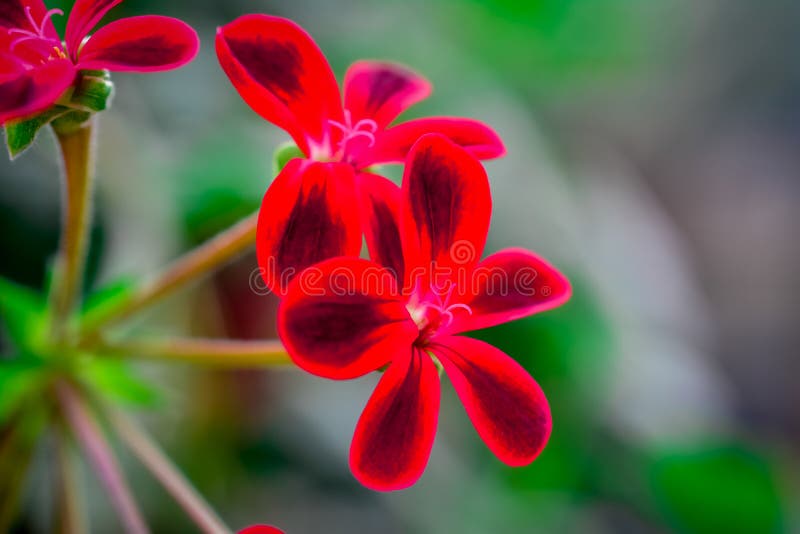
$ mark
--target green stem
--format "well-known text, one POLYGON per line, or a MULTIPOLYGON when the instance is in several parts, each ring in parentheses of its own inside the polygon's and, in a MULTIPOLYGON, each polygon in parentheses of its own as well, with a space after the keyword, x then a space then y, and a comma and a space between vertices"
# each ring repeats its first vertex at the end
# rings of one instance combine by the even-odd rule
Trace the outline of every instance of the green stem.
POLYGON ((110 409, 105 412, 110 422, 124 442, 133 453, 175 499, 188 515, 205 534, 226 534, 231 532, 209 505, 174 464, 169 459, 152 439, 134 422, 118 411, 110 409))
POLYGON ((83 339, 92 338, 103 328, 123 320, 155 303, 180 289, 189 283, 197 280, 231 261, 254 245, 257 220, 257 213, 248 217, 177 260, 160 274, 144 284, 132 295, 113 306, 105 308, 94 314, 89 314, 84 318, 81 331, 83 339))
POLYGON ((134 357, 172 362, 236 368, 267 367, 287 366, 292 363, 282 344, 277 340, 254 341, 198 338, 168 338, 164 339, 141 339, 112 343, 103 343, 92 346, 92 350, 105 355, 121 357, 134 357))
POLYGON ((64 339, 71 314, 80 299, 87 251, 91 216, 91 203, 94 172, 93 151, 93 121, 89 121, 82 126, 67 132, 56 131, 56 137, 60 147, 63 163, 62 206, 62 233, 51 286, 50 300, 52 315, 50 324, 52 341, 59 343, 64 339))
POLYGON ((125 531, 130 534, 145 534, 149 532, 145 522, 133 498, 124 476, 110 447, 89 410, 73 386, 62 381, 58 386, 57 392, 65 417, 70 424, 77 440, 82 447, 88 459, 106 490, 112 503, 118 514, 125 531))

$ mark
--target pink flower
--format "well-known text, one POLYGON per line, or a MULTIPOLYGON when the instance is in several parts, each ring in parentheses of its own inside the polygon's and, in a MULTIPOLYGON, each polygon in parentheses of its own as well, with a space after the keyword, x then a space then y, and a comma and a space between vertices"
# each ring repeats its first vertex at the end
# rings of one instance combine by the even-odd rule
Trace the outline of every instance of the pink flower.
POLYGON ((53 16, 63 14, 59 9, 47 10, 42 0, 0 0, 0 123, 38 113, 52 106, 73 83, 78 71, 107 69, 113 71, 140 72, 162 71, 180 67, 194 58, 200 45, 195 31, 185 23, 173 18, 153 15, 124 18, 105 25, 91 36, 86 37, 107 12, 123 0, 76 0, 67 22, 65 42, 61 41, 51 20, 53 16))
POLYGON ((568 300, 572 290, 566 278, 534 253, 520 249, 506 249, 479 261, 489 229, 491 206, 489 183, 483 167, 468 151, 440 135, 424 135, 408 153, 402 189, 381 177, 365 178, 360 188, 360 206, 367 222, 367 243, 372 261, 355 258, 333 258, 308 268, 290 282, 279 310, 278 324, 280 336, 294 362, 309 373, 332 379, 355 378, 388 365, 356 427, 350 454, 350 469, 365 486, 380 490, 400 489, 415 483, 426 467, 438 420, 440 388, 436 362, 443 366, 482 440, 503 462, 516 467, 532 462, 545 446, 551 430, 550 410, 543 392, 526 371, 511 358, 489 344, 457 334, 503 323, 559 306, 568 300))
POLYGON ((389 126, 401 112, 430 95, 431 86, 425 79, 405 67, 385 62, 358 61, 345 74, 343 99, 329 64, 311 37, 291 20, 252 13, 218 29, 216 43, 217 54, 222 67, 241 96, 259 115, 288 132, 307 159, 291 161, 272 184, 263 201, 258 228, 258 252, 266 283, 274 292, 283 293, 292 276, 313 263, 339 255, 358 255, 361 242, 355 187, 368 177, 367 166, 383 163, 402 163, 409 149, 420 136, 427 133, 443 134, 479 158, 494 158, 505 154, 504 146, 494 130, 477 121, 463 118, 439 117, 412 120, 389 126), (319 235, 314 244, 301 236, 319 235))

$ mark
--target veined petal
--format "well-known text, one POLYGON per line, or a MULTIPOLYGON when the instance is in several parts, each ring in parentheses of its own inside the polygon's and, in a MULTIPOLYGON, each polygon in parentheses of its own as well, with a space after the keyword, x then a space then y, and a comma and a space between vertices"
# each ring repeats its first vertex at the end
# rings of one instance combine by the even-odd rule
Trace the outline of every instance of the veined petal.
POLYGON ((487 236, 491 211, 491 197, 487 175, 479 161, 458 145, 438 134, 429 134, 420 138, 409 153, 403 177, 401 223, 406 275, 406 286, 414 286, 416 280, 440 291, 448 291, 460 275, 471 272, 473 266, 481 256, 487 236))
POLYGON ((374 146, 359 155, 359 163, 366 166, 378 163, 402 163, 414 143, 423 135, 430 133, 439 133, 464 148, 475 157, 482 160, 498 158, 504 155, 506 151, 503 142, 495 131, 487 125, 477 120, 452 117, 430 117, 403 122, 377 134, 374 146))
POLYGON ((278 321, 279 334, 290 356, 299 367, 313 374, 334 379, 350 379, 377 369, 410 348, 418 332, 399 295, 394 277, 387 271, 375 263, 356 258, 335 258, 310 267, 291 282, 279 308, 278 321))
POLYGON ((121 19, 106 25, 93 34, 80 50, 78 65, 78 69, 107 69, 113 71, 136 72, 146 72, 161 71, 177 68, 191 61, 197 54, 199 47, 199 40, 197 34, 189 25, 178 19, 155 15, 148 15, 121 19))
POLYGON ((216 41, 217 54, 221 65, 242 98, 262 117, 287 131, 306 155, 310 155, 315 146, 326 146, 329 141, 330 120, 341 122, 343 117, 339 88, 327 60, 310 36, 298 25, 286 19, 265 15, 254 14, 243 16, 218 29, 216 41))
POLYGON ((493 453, 503 462, 512 466, 522 466, 531 463, 543 449, 550 436, 552 424, 549 406, 542 390, 529 374, 514 360, 498 349, 484 342, 459 336, 437 338, 430 348, 440 360, 479 435, 493 453))
POLYGON ((364 118, 375 121, 378 129, 382 129, 406 109, 429 96, 431 92, 431 85, 426 79, 406 67, 392 63, 369 61, 359 61, 350 66, 345 76, 345 108, 350 112, 353 125, 364 118))
POLYGON ((26 117, 44 110, 54 104, 74 80, 75 71, 71 62, 67 59, 50 61, 37 68, 20 71, 16 73, 10 72, 0 77, 0 124, 12 120, 26 117))
POLYGON ((430 357, 418 348, 405 347, 407 353, 394 361, 385 372, 368 402, 357 424, 350 450, 350 467, 355 477, 368 488, 381 491, 398 490, 412 485, 420 478, 427 464, 434 440, 438 421, 440 397, 440 384, 437 370, 430 357))
POLYGON ((357 177, 357 186, 362 226, 371 260, 385 267, 395 275, 400 285, 404 282, 405 271, 399 223, 401 196, 401 189, 389 180, 381 176, 367 173, 360 173, 357 177))
POLYGON ((41 33, 45 39, 54 40, 60 45, 58 35, 52 22, 47 16, 47 8, 42 0, 0 0, 0 28, 25 30, 32 33, 37 34, 41 33))
POLYGON ((65 37, 65 41, 71 57, 74 61, 77 60, 79 49, 83 39, 100 21, 110 9, 122 2, 122 0, 76 0, 70 12, 66 28, 65 37))
POLYGON ((266 192, 260 210, 256 238, 257 254, 263 277, 269 289, 278 294, 283 294, 289 281, 307 267, 323 260, 338 256, 358 256, 361 248, 361 233, 352 167, 343 163, 323 163, 300 159, 294 159, 287 164, 266 192))
POLYGON ((503 250, 488 257, 479 263, 471 273, 465 293, 469 292, 473 296, 459 299, 471 309, 471 314, 457 314, 449 330, 451 333, 475 330, 511 321, 560 306, 571 297, 571 286, 566 277, 550 264, 533 252, 522 249, 513 248, 503 250))

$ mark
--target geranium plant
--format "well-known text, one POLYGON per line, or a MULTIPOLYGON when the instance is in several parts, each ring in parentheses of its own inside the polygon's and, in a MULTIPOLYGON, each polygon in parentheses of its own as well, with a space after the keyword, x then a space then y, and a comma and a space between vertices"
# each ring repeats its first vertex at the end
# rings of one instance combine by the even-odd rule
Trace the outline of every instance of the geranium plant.
MULTIPOLYGON (((411 486, 423 473, 437 427, 440 371, 446 371, 482 439, 499 458, 511 466, 529 463, 542 451, 551 430, 550 411, 542 391, 522 367, 498 349, 460 334, 552 308, 567 300, 571 289, 565 277, 535 254, 519 249, 505 250, 479 261, 488 231, 491 206, 489 181, 479 160, 502 156, 506 149, 492 128, 467 118, 439 117, 392 123, 407 108, 430 94, 430 83, 406 67, 386 62, 358 61, 346 72, 343 99, 330 67, 312 39, 294 22, 265 15, 246 15, 217 30, 216 47, 221 66, 243 98, 258 114, 287 131, 295 144, 276 150, 275 179, 265 193, 261 209, 134 287, 96 291, 81 302, 94 176, 94 126, 114 91, 109 72, 150 72, 177 68, 192 60, 199 48, 195 31, 179 20, 154 15, 116 20, 92 32, 107 12, 122 0, 78 0, 69 15, 63 42, 51 22, 58 10, 48 10, 41 0, 0 0, 0 117, 11 157, 17 157, 46 128, 54 132, 63 162, 61 241, 45 293, 40 295, 0 278, 0 313, 13 350, 0 359, 0 532, 12 523, 35 447, 45 435, 51 435, 59 474, 53 528, 74 534, 89 529, 75 482, 75 449, 80 450, 104 487, 126 533, 149 531, 108 438, 113 433, 169 492, 204 533, 231 531, 141 427, 116 405, 107 384, 97 378, 97 368, 120 357, 144 357, 242 367, 292 365, 326 378, 347 379, 375 371, 384 373, 355 430, 350 462, 355 477, 370 489, 393 490, 411 486), (265 284, 281 297, 278 324, 281 340, 243 341, 220 339, 128 337, 113 327, 231 261, 255 245, 265 284), (382 162, 405 165, 402 188, 379 175, 382 162), (359 258, 365 236, 369 259, 359 258)), ((246 528, 245 533, 280 533, 274 526, 259 525, 246 528)), ((118 382, 126 380, 125 369, 114 369, 118 382)))

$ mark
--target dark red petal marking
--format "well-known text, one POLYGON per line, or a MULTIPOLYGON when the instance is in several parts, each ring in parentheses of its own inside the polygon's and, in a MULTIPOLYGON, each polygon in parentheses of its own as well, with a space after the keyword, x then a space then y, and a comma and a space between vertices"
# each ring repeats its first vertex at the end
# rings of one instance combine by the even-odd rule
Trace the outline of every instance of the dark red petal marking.
POLYGON ((357 185, 362 225, 370 257, 375 262, 385 267, 395 275, 398 281, 402 285, 405 273, 399 223, 401 191, 399 187, 384 177, 367 173, 360 173, 357 178, 357 185))
POLYGON ((429 96, 431 92, 430 83, 424 78, 407 68, 399 65, 381 62, 359 61, 350 66, 346 74, 344 83, 345 93, 345 108, 350 111, 353 124, 364 118, 374 120, 379 128, 385 127, 407 108, 429 96))
POLYGON ((457 314, 448 331, 452 333, 476 330, 511 321, 560 306, 571 297, 571 287, 567 278, 554 267, 531 251, 516 248, 503 250, 488 257, 478 264, 470 276, 468 290, 473 297, 460 300, 471 308, 471 314, 457 314))
POLYGON ((78 69, 106 69, 114 71, 141 72, 163 71, 177 68, 191 61, 197 54, 199 47, 199 40, 197 34, 189 25, 175 18, 153 15, 120 19, 101 28, 91 36, 79 53, 78 69))
POLYGON ((265 15, 245 15, 218 29, 216 43, 217 54, 221 65, 242 98, 262 117, 287 131, 306 154, 310 155, 309 139, 316 145, 326 145, 330 125, 328 120, 342 121, 342 108, 338 86, 327 60, 309 35, 293 21, 265 15))
POLYGON ((257 254, 263 277, 269 289, 278 294, 283 294, 289 281, 307 267, 323 260, 338 256, 358 256, 361 248, 361 232, 356 200, 353 170, 349 165, 341 163, 320 163, 307 160, 296 159, 289 162, 266 192, 261 205, 257 230, 257 254))
POLYGON ((437 428, 440 398, 440 384, 437 370, 430 357, 419 349, 406 347, 407 353, 393 361, 382 377, 366 406, 357 424, 350 450, 350 467, 355 477, 368 488, 381 491, 398 490, 412 485, 420 478, 427 464, 437 428))
POLYGON ((119 4, 123 0, 76 0, 70 12, 66 28, 65 39, 70 55, 73 60, 77 60, 78 52, 83 39, 100 21, 107 12, 115 6, 119 4))
POLYGON ((38 33, 37 30, 42 28, 44 37, 51 40, 58 40, 58 35, 51 20, 47 20, 41 28, 42 24, 47 12, 47 8, 42 0, 0 0, 0 28, 25 30, 34 33, 38 33), (39 28, 34 28, 30 21, 31 17, 39 28), (30 8, 30 19, 27 12, 30 8))
POLYGON ((449 290, 448 286, 470 271, 482 254, 488 232, 491 209, 491 199, 488 179, 481 163, 462 148, 437 133, 422 136, 409 153, 402 184, 401 224, 407 283, 413 286, 414 280, 422 273, 422 283, 434 285, 439 289, 449 290))
POLYGON ((293 280, 279 308, 278 330, 287 351, 298 366, 311 373, 332 379, 347 379, 357 377, 383 366, 400 352, 407 351, 419 332, 398 295, 395 278, 378 264, 357 258, 335 258, 310 267, 293 280))
POLYGON ((503 462, 512 466, 522 466, 531 463, 543 449, 551 433, 552 422, 549 406, 542 390, 529 374, 515 361, 503 352, 484 342, 459 336, 438 338, 430 348, 440 360, 479 435, 493 453, 503 462))
POLYGON ((75 73, 73 65, 67 60, 56 60, 47 63, 37 68, 21 72, 16 75, 11 74, 0 77, 0 124, 16 119, 23 118, 42 111, 54 104, 74 80, 75 73))
POLYGON ((377 134, 375 145, 369 150, 359 155, 359 163, 365 166, 377 163, 402 163, 414 143, 423 135, 429 133, 438 133, 447 137, 455 143, 463 147, 479 160, 499 158, 505 154, 505 148, 502 141, 495 131, 485 124, 475 120, 462 118, 440 117, 413 120, 404 122, 377 134))
POLYGON ((284 534, 283 531, 275 527, 267 525, 256 525, 247 527, 239 531, 239 534, 284 534))

